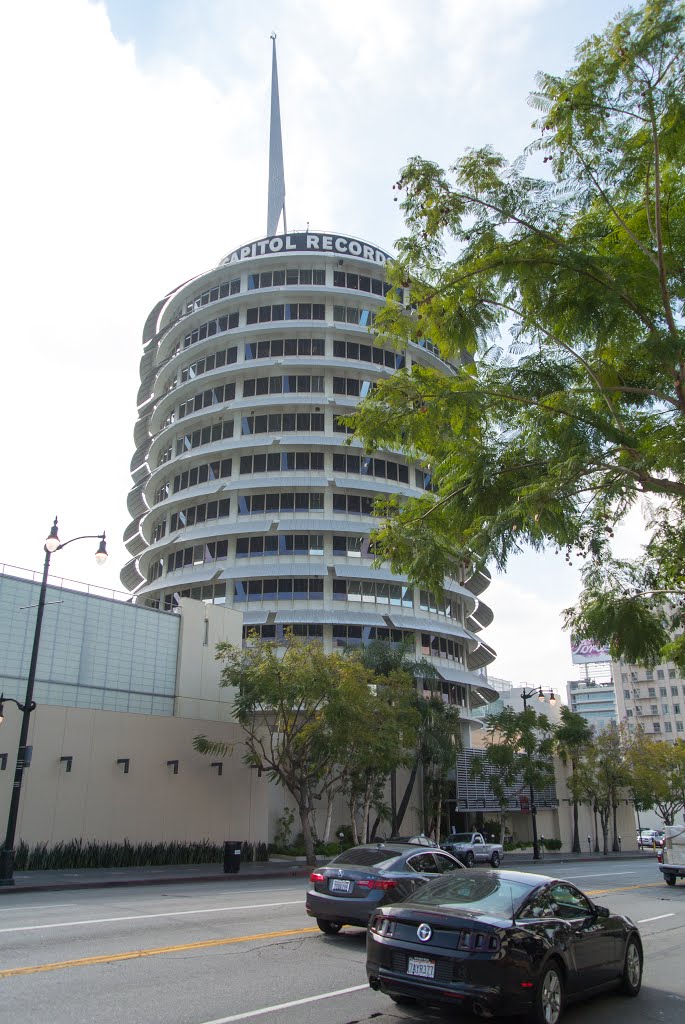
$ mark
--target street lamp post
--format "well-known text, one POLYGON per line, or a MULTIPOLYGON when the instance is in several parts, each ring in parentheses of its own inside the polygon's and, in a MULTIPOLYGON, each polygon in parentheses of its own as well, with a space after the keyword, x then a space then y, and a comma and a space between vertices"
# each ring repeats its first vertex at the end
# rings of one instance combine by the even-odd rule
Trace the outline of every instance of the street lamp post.
POLYGON ((11 794, 4 845, 0 853, 0 886, 10 886, 14 884, 14 844, 24 769, 27 765, 27 744, 31 712, 35 711, 36 705, 33 696, 50 561, 51 555, 77 540, 86 539, 98 539, 100 544, 95 555, 97 564, 103 565, 107 558, 107 554, 104 531, 101 535, 82 535, 61 543, 58 536, 57 516, 54 522, 44 545, 45 558, 37 608, 32 650, 25 696, 23 705, 12 698, 0 697, 0 725, 3 719, 3 703, 8 700, 16 704, 22 714, 22 718, 13 786, 11 794))
MULTIPOLYGON (((542 687, 528 689, 523 689, 520 695, 524 706, 524 711, 527 710, 528 701, 535 697, 542 702, 548 700, 551 705, 555 705, 557 701, 556 697, 550 688, 548 699, 543 692, 542 687)), ((533 785, 529 783, 530 803, 530 810, 532 823, 533 839, 533 854, 534 860, 541 860, 537 831, 536 809, 533 785)))

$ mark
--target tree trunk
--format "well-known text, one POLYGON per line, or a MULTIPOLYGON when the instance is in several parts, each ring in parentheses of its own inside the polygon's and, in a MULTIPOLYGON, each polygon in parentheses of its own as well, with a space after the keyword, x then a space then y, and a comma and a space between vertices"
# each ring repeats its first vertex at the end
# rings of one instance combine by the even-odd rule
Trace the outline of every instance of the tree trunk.
POLYGON ((310 808, 307 800, 303 796, 298 802, 298 809, 300 816, 307 865, 312 866, 316 866, 317 862, 314 847, 314 842, 311 829, 310 808))
POLYGON ((412 767, 406 787, 399 806, 397 810, 396 821, 396 828, 398 833, 400 832, 404 816, 407 810, 415 782, 418 770, 418 759, 412 767))
POLYGON ((612 841, 612 852, 620 852, 620 845, 618 841, 617 822, 617 804, 614 803, 612 809, 613 840, 612 841))
POLYGON ((579 815, 578 802, 574 799, 573 806, 573 838, 572 853, 581 853, 581 848, 579 834, 579 815))
POLYGON ((323 843, 327 843, 329 842, 332 820, 334 797, 329 794, 327 800, 327 804, 325 821, 322 839, 323 843))
POLYGON ((595 833, 594 852, 599 854, 599 838, 597 816, 597 808, 596 803, 593 807, 594 821, 595 833))

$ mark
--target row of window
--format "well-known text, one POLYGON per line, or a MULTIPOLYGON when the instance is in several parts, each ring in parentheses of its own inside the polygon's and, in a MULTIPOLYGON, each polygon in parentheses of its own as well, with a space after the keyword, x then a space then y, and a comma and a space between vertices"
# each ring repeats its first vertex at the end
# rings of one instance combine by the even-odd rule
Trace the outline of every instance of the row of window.
POLYGON ((420 590, 419 599, 419 606, 422 611, 430 612, 443 615, 454 620, 461 621, 461 603, 459 598, 453 597, 444 597, 438 598, 431 592, 424 590, 420 590))
MULTIPOLYGON (((321 338, 294 338, 290 339, 270 339, 244 343, 244 360, 271 359, 286 357, 308 357, 325 358, 325 340, 321 338)), ((333 344, 333 356, 376 364, 393 370, 403 367, 406 361, 403 354, 368 345, 362 345, 358 343, 335 340, 333 344)), ((174 378, 165 391, 171 391, 180 383, 184 383, 202 374, 224 366, 236 364, 238 350, 236 346, 230 346, 197 360, 180 370, 180 378, 174 378)), ((189 343, 194 343, 191 333, 189 343)))
POLYGON ((333 358, 342 358, 372 363, 384 366, 392 370, 401 368, 405 366, 406 359, 404 354, 370 345, 341 340, 333 340, 333 358))
POLYGON ((232 419, 227 419, 177 436, 175 446, 175 455, 179 456, 186 452, 205 445, 232 438, 234 434, 234 423, 232 419))
POLYGON ((180 383, 184 383, 195 378, 195 377, 227 365, 231 365, 237 363, 237 346, 233 346, 212 353, 183 368, 180 373, 180 383))
MULTIPOLYGON (((646 669, 644 673, 644 677, 646 681, 652 681, 654 678, 654 670, 650 669, 646 669)), ((666 679, 665 670, 660 668, 656 670, 656 676, 657 680, 662 680, 666 679)), ((639 683, 638 672, 634 670, 630 672, 630 681, 634 683, 639 683)), ((675 668, 668 668, 668 678, 673 679, 677 678, 677 672, 675 668)), ((621 677, 623 684, 629 681, 628 673, 622 671, 621 677)))
POLYGON ((333 454, 333 471, 338 472, 364 475, 397 481, 409 484, 409 468, 405 465, 388 460, 371 457, 346 454, 333 454))
POLYGON ((182 419, 186 416, 212 406, 221 405, 235 398, 235 381, 224 384, 219 384, 196 394, 179 405, 178 414, 178 420, 182 419))
POLYGON ((213 288, 205 291, 187 302, 186 307, 186 312, 190 313, 206 305, 240 292, 240 278, 235 278, 228 281, 222 282, 213 288))
POLYGON ((255 515, 283 511, 323 511, 324 505, 324 496, 322 492, 283 492, 279 493, 270 493, 246 494, 238 497, 238 515, 255 515))
POLYGON ((366 327, 372 327, 375 320, 375 314, 373 310, 366 308, 353 307, 335 304, 333 307, 333 318, 334 322, 338 322, 356 325, 366 327))
MULTIPOLYGON (((663 723, 664 728, 663 729, 664 733, 672 733, 673 731, 672 723, 669 720, 663 723)), ((652 726, 652 732, 658 734, 662 733, 661 723, 655 721, 652 726)), ((677 734, 684 732, 684 726, 682 721, 676 721, 675 725, 677 734)), ((627 710, 627 718, 632 718, 633 716, 632 710, 627 710)), ((631 724, 630 729, 634 730, 635 726, 631 724)), ((645 731, 649 731, 647 728, 645 731)))
POLYGON ((230 499, 226 498, 218 500, 203 502, 172 513, 170 519, 170 533, 186 527, 228 517, 230 513, 230 499))
POLYGON ((244 356, 245 361, 274 358, 304 356, 325 357, 325 340, 321 338, 288 338, 284 339, 269 339, 257 341, 245 341, 244 356))
POLYGON ((324 555, 324 538, 322 534, 269 534, 262 536, 240 537, 236 539, 235 551, 237 558, 287 555, 291 556, 324 555))
MULTIPOLYGON (((236 311, 227 315, 223 315, 207 322, 199 326, 184 336, 182 349, 186 349, 199 342, 212 337, 238 328, 239 324, 239 313, 236 311)), ((175 355, 181 350, 181 345, 179 341, 175 347, 172 354, 175 355)))
MULTIPOLYGON (((641 697, 639 689, 635 689, 632 694, 630 689, 624 689, 624 697, 629 700, 633 694, 637 698, 641 697)), ((670 685, 670 696, 679 696, 678 685, 670 685)), ((648 697, 656 697, 656 687, 648 687, 648 697)), ((659 688, 659 695, 664 698, 668 695, 666 687, 663 686, 659 688)), ((682 687, 682 692, 685 696, 685 683, 682 687)))
POLYGON ((334 578, 332 591, 334 600, 340 600, 396 606, 401 607, 413 607, 413 591, 411 587, 406 585, 379 581, 365 581, 334 578))
POLYGON ((291 471, 324 471, 324 453, 320 452, 296 451, 283 451, 281 452, 258 453, 253 455, 245 455, 240 457, 240 474, 291 471))
POLYGON ((444 658, 455 661, 463 665, 465 664, 464 649, 463 644, 450 638, 440 636, 429 633, 421 633, 421 651, 422 655, 444 658))
POLYGON ((366 398, 370 394, 374 387, 374 381, 345 377, 333 377, 333 394, 338 395, 366 398))
POLYGON ((340 271, 334 271, 333 276, 333 283, 334 287, 353 289, 382 296, 385 296, 391 290, 391 286, 384 280, 354 273, 347 273, 340 271))
POLYGON ((324 375, 295 374, 285 375, 245 379, 243 383, 243 397, 249 397, 273 394, 318 393, 324 393, 324 375))
POLYGON ((250 436, 261 434, 287 432, 324 432, 324 414, 319 412, 312 413, 304 412, 302 413, 276 413, 245 416, 241 417, 241 431, 243 436, 250 436))
POLYGON ((166 500, 170 495, 205 482, 227 478, 231 476, 232 470, 232 459, 216 460, 197 466, 176 475, 172 481, 166 481, 159 487, 154 496, 155 503, 166 500))
POLYGON ((172 552, 167 557, 167 572, 171 572, 184 567, 199 565, 220 561, 225 561, 228 557, 228 540, 220 540, 192 546, 172 552))
POLYGON ((246 310, 246 325, 261 323, 301 320, 325 320, 325 303, 279 303, 277 304, 251 307, 246 310))
POLYGON ((324 579, 320 577, 306 578, 276 578, 234 581, 234 602, 239 603, 253 601, 278 600, 322 600, 324 579))
POLYGON ((262 640, 271 641, 283 641, 288 633, 296 637, 301 637, 309 639, 323 639, 323 624, 309 623, 283 624, 265 624, 246 626, 242 627, 243 645, 249 644, 251 638, 255 636, 262 640))
POLYGON ((305 285, 325 286, 325 269, 304 269, 290 268, 286 270, 277 270, 258 273, 248 274, 248 290, 273 287, 305 285))

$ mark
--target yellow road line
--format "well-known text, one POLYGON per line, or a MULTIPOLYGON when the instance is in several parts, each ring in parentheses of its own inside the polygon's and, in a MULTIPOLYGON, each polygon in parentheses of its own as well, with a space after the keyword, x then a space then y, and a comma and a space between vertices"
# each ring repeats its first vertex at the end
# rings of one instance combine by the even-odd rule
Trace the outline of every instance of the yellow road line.
POLYGON ((663 880, 659 882, 647 883, 619 887, 604 889, 586 890, 587 895, 602 895, 621 892, 625 892, 635 890, 652 887, 663 887, 664 883, 663 880))
POLYGON ((117 954, 112 954, 20 968, 0 970, 0 978, 39 973, 67 968, 114 962, 185 951, 215 947, 246 942, 301 935, 317 932, 318 928, 313 927, 257 934, 246 936, 218 939, 179 945, 131 951, 117 954))

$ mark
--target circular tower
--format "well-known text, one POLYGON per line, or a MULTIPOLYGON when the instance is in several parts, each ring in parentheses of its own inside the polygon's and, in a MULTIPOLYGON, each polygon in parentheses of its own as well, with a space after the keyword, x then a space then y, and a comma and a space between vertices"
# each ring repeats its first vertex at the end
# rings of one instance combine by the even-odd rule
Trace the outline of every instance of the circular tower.
POLYGON ((376 496, 411 495, 430 487, 430 473, 393 450, 367 456, 340 421, 377 382, 403 366, 419 363, 454 372, 430 343, 411 344, 402 352, 374 344, 373 319, 388 290, 384 270, 388 254, 371 244, 349 236, 307 231, 266 237, 237 248, 211 270, 177 287, 154 307, 145 323, 129 509, 132 520, 123 537, 132 556, 120 578, 140 603, 172 611, 182 596, 227 605, 244 613, 244 632, 278 640, 286 629, 333 647, 362 644, 376 638, 409 643, 436 666, 443 680, 443 700, 461 707, 467 745, 470 711, 496 698, 484 671, 495 655, 479 634, 492 620, 492 611, 479 599, 490 579, 478 570, 447 581, 441 597, 412 586, 385 567, 374 568, 369 535, 375 523, 371 510, 376 496))

